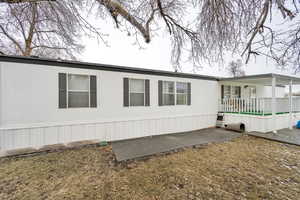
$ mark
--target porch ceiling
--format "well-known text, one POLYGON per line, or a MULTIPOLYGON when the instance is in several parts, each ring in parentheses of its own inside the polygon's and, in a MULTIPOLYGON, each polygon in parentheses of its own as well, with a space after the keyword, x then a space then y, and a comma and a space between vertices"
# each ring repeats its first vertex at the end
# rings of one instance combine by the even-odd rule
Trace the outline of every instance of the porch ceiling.
POLYGON ((225 78, 219 79, 219 81, 224 82, 234 82, 250 84, 256 84, 269 86, 272 85, 272 78, 275 77, 276 77, 276 84, 279 85, 286 86, 284 85, 289 85, 290 80, 292 80, 294 86, 295 85, 300 85, 300 78, 298 77, 284 75, 274 74, 270 73, 272 74, 249 75, 249 76, 238 77, 230 78, 225 78))

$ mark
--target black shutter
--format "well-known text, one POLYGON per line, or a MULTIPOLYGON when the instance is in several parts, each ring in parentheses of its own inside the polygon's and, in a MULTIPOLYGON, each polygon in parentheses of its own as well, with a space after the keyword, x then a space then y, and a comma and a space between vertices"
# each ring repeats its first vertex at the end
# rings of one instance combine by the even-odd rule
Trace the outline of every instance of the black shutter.
POLYGON ((187 101, 187 105, 191 105, 191 83, 188 83, 188 92, 187 101))
POLYGON ((224 85, 221 85, 221 99, 224 99, 224 85))
POLYGON ((97 107, 97 77, 93 75, 94 76, 90 76, 90 107, 97 107))
POLYGON ((58 83, 59 89, 59 108, 67 108, 67 87, 66 89, 67 85, 66 83, 67 79, 66 81, 67 76, 66 73, 59 73, 58 83))
POLYGON ((145 82, 145 106, 150 106, 150 83, 149 79, 146 79, 145 82))
POLYGON ((129 79, 127 78, 123 78, 123 103, 124 107, 128 107, 129 105, 129 79))
POLYGON ((159 106, 162 106, 163 104, 163 96, 162 92, 163 88, 163 81, 159 80, 158 83, 158 102, 159 106))

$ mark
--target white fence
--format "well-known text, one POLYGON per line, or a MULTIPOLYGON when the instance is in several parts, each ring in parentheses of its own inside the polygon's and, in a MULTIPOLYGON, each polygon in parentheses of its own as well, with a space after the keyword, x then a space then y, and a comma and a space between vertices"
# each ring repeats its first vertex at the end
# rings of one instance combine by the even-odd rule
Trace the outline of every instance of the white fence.
MULTIPOLYGON (((219 112, 232 113, 250 114, 265 115, 270 115, 272 112, 272 98, 251 98, 247 99, 241 98, 227 98, 219 101, 219 112)), ((289 98, 276 98, 276 108, 275 112, 278 113, 285 113, 289 112, 289 98)), ((292 111, 295 112, 299 112, 300 110, 300 97, 293 97, 292 102, 292 111)))

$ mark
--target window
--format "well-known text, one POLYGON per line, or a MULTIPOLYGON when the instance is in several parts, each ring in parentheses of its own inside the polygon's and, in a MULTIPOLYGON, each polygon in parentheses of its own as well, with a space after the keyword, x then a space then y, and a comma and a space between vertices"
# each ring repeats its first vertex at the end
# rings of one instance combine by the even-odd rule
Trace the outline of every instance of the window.
POLYGON ((186 83, 181 82, 177 82, 176 85, 176 104, 179 105, 187 105, 188 89, 188 84, 186 83))
POLYGON ((67 81, 68 89, 68 107, 70 108, 85 107, 89 107, 89 76, 85 75, 80 75, 68 74, 68 83, 67 81))
POLYGON ((224 91, 223 98, 226 98, 224 99, 229 98, 231 97, 231 86, 227 85, 224 85, 224 91))
POLYGON ((222 92, 222 98, 240 98, 241 96, 241 88, 242 87, 238 86, 222 85, 223 88, 221 92, 222 92))
POLYGON ((145 80, 141 79, 129 79, 129 101, 130 106, 144 106, 145 104, 145 80))
POLYGON ((241 96, 241 87, 239 86, 232 86, 232 89, 231 98, 240 98, 241 96))
POLYGON ((74 108, 93 107, 97 107, 97 97, 96 76, 83 75, 73 74, 59 73, 59 108, 74 108))
POLYGON ((123 103, 124 107, 141 106, 150 106, 150 80, 148 79, 139 79, 129 78, 125 77, 124 79, 123 77, 123 103))
POLYGON ((190 83, 181 82, 163 81, 159 81, 159 104, 160 106, 167 105, 191 105, 191 87, 190 83))
POLYGON ((162 89, 163 97, 162 95, 163 99, 163 105, 175 105, 175 95, 174 82, 167 81, 163 81, 163 91, 162 89))

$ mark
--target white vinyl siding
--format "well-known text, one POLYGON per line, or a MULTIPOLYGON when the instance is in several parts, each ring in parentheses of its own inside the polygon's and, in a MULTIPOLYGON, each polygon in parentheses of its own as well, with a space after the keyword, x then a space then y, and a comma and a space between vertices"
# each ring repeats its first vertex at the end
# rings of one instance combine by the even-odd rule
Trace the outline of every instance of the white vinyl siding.
MULTIPOLYGON (((156 135, 197 130, 203 128, 212 127, 215 123, 215 118, 217 110, 218 90, 219 83, 215 81, 202 80, 177 77, 165 77, 156 75, 120 72, 113 72, 105 70, 90 70, 78 68, 59 67, 39 65, 8 63, 1 66, 2 80, 1 85, 2 103, 1 112, 2 116, 1 127, 2 125, 0 144, 1 151, 4 150, 30 147, 39 148, 44 145, 60 143, 67 143, 84 140, 114 141, 156 135), (65 84, 68 78, 67 74, 74 74, 96 76, 97 84, 97 108, 59 108, 58 104, 59 96, 59 87, 58 73, 66 73, 65 84), (162 79, 166 81, 179 82, 191 82, 192 86, 193 98, 192 105, 188 107, 184 105, 172 106, 159 106, 158 101, 158 82, 162 79), (148 79, 150 84, 150 107, 131 107, 127 108, 122 105, 123 101, 123 77, 138 79, 148 79), (27 77, 34 77, 29 82, 27 77), (203 91, 210 91, 204 95, 203 91)), ((68 88, 66 86, 65 95, 68 88)))

